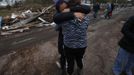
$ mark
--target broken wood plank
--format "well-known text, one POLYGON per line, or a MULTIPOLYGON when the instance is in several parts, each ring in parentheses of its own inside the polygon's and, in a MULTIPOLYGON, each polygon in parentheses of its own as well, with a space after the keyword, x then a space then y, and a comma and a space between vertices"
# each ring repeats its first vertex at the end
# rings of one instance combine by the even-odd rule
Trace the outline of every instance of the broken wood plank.
POLYGON ((14 24, 13 25, 8 28, 10 29, 16 29, 23 26, 24 25, 33 21, 39 17, 45 14, 46 12, 47 11, 53 7, 55 5, 50 5, 52 6, 47 7, 43 12, 36 16, 31 17, 27 19, 14 24))
POLYGON ((45 20, 40 17, 37 18, 44 23, 49 23, 49 22, 45 20))

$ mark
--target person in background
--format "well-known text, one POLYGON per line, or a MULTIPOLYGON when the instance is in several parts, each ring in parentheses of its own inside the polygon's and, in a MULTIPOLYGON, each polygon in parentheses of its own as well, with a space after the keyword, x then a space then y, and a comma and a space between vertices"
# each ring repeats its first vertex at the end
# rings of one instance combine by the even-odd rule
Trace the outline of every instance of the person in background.
MULTIPOLYGON (((65 55, 67 60, 68 67, 67 68, 67 73, 70 75, 72 75, 74 70, 74 62, 76 61, 78 68, 79 71, 77 72, 82 72, 81 71, 83 68, 83 64, 82 59, 85 52, 86 46, 87 48, 86 33, 89 23, 89 16, 85 15, 88 14, 90 11, 90 7, 88 6, 82 6, 80 3, 82 2, 79 0, 70 0, 68 3, 69 8, 63 10, 65 11, 61 12, 60 12, 55 15, 54 16, 54 22, 60 27, 62 27, 63 40, 64 44, 65 55), (76 8, 80 8, 78 9, 80 10, 76 9, 76 8), (75 10, 74 7, 76 7, 75 10)), ((77 73, 79 74, 81 73, 77 73)))
POLYGON ((111 19, 110 18, 112 17, 112 13, 115 7, 116 6, 112 3, 108 2, 106 6, 107 14, 106 12, 105 18, 111 19))
POLYGON ((104 14, 105 20, 107 18, 108 14, 108 9, 106 9, 104 10, 104 14))
MULTIPOLYGON (((60 69, 61 68, 64 72, 64 70, 66 66, 66 61, 64 49, 63 39, 62 28, 57 26, 57 24, 55 29, 57 29, 55 30, 59 32, 58 39, 58 51, 60 55, 60 60, 56 62, 56 63, 60 69)), ((56 5, 55 4, 56 8, 58 14, 59 13, 63 11, 64 9, 68 7, 67 2, 63 0, 54 1, 57 3, 55 3, 56 5)))
POLYGON ((98 2, 94 4, 93 7, 94 15, 93 13, 94 18, 97 18, 98 13, 100 9, 100 6, 98 2))
POLYGON ((134 75, 134 74, 132 74, 132 69, 134 69, 134 16, 131 16, 124 25, 121 31, 123 33, 123 37, 122 38, 119 42, 119 44, 120 48, 117 56, 115 62, 113 69, 113 73, 116 75, 121 75, 123 73, 127 74, 125 75, 134 75))
POLYGON ((115 7, 114 3, 111 3, 111 12, 110 13, 112 18, 112 13, 115 8, 115 7))
POLYGON ((0 31, 2 27, 2 23, 3 19, 1 15, 0 18, 0 31))
POLYGON ((107 19, 110 19, 112 15, 112 14, 111 10, 112 12, 112 6, 110 2, 108 2, 106 6, 107 14, 106 12, 105 19, 109 18, 107 19))

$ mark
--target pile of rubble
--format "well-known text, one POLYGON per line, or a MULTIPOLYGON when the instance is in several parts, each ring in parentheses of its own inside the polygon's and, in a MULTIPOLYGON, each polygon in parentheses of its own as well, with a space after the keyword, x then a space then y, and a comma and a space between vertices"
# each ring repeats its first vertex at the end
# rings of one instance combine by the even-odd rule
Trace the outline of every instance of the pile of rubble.
POLYGON ((27 10, 23 12, 18 14, 14 13, 11 14, 11 16, 0 17, 0 28, 1 32, 0 35, 7 35, 17 32, 25 32, 23 31, 28 30, 32 27, 38 27, 51 26, 55 26, 55 23, 54 22, 50 22, 46 21, 43 17, 42 19, 43 15, 44 17, 52 12, 49 10, 54 8, 52 7, 55 5, 51 5, 51 6, 44 8, 40 11, 36 12, 32 12, 31 10, 27 10))

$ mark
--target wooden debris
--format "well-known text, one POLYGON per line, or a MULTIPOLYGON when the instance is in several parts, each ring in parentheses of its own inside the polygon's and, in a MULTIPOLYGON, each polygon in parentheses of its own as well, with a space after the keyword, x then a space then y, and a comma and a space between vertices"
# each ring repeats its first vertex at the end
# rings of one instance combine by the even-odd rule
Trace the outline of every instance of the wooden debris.
MULTIPOLYGON (((3 27, 2 28, 3 31, 1 31, 1 35, 9 35, 13 33, 19 32, 23 32, 27 30, 29 30, 29 28, 34 26, 37 27, 50 26, 54 26, 54 23, 51 23, 47 21, 40 17, 41 16, 47 13, 49 9, 50 9, 55 5, 52 5, 48 7, 43 9, 42 12, 37 15, 33 16, 30 16, 29 18, 21 20, 18 22, 17 23, 18 19, 15 19, 18 18, 17 15, 13 14, 12 18, 15 18, 11 23, 13 23, 13 25, 9 25, 11 26, 8 25, 3 27), (35 20, 38 19, 42 22, 41 23, 35 24, 35 22, 32 22, 35 20), (31 22, 33 23, 30 23, 31 22)), ((5 17, 5 20, 9 21, 7 20, 11 19, 9 17, 5 17)))
POLYGON ((55 5, 52 5, 48 7, 44 10, 45 11, 39 14, 40 15, 29 17, 31 18, 26 19, 14 24, 9 27, 9 31, 11 29, 16 29, 24 26, 29 23, 33 21, 39 17, 43 15, 45 15, 43 14, 54 6, 55 5))

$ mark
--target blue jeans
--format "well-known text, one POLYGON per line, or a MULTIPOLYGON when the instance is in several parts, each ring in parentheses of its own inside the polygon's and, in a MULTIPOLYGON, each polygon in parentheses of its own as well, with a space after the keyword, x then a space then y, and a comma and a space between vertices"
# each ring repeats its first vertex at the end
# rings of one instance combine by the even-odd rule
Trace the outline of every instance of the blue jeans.
POLYGON ((113 73, 116 75, 120 75, 122 71, 125 71, 127 75, 132 75, 132 68, 134 68, 134 54, 127 52, 125 49, 121 48, 120 48, 117 56, 115 62, 113 69, 113 73))

